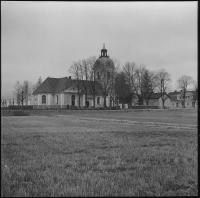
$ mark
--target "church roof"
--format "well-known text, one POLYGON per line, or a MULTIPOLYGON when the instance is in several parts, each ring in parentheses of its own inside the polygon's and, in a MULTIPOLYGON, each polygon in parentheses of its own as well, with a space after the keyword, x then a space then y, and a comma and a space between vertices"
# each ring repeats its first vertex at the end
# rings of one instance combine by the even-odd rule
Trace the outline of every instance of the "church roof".
MULTIPOLYGON (((34 94, 45 93, 59 93, 72 86, 76 86, 77 81, 74 79, 69 79, 68 77, 58 78, 53 78, 49 77, 33 92, 33 96, 34 94)), ((97 89, 97 94, 99 95, 101 94, 99 89, 98 86, 99 86, 97 81, 96 83, 97 89)), ((88 86, 89 88, 89 84, 93 83, 91 82, 93 81, 88 81, 88 86)), ((90 89, 88 89, 88 94, 91 94, 90 89)), ((82 80, 81 83, 82 81, 81 85, 83 85, 83 82, 86 82, 82 80)))
POLYGON ((71 86, 71 82, 69 82, 73 80, 71 80, 67 77, 59 78, 54 78, 48 77, 33 93, 33 94, 44 93, 58 93, 71 86))
POLYGON ((114 69, 114 65, 112 60, 108 57, 100 57, 100 58, 96 60, 94 67, 102 67, 100 66, 113 67, 114 69))

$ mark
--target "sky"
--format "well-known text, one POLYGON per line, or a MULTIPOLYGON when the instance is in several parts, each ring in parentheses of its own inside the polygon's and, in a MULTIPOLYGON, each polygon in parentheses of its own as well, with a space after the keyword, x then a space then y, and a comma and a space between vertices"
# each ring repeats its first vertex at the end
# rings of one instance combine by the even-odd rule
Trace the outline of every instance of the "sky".
POLYGON ((34 85, 41 75, 43 81, 48 77, 60 78, 71 75, 68 71, 73 62, 94 56, 99 57, 99 55, 104 43, 109 55, 117 59, 120 63, 121 69, 127 61, 134 62, 139 65, 145 65, 148 70, 155 71, 164 69, 171 75, 172 83, 172 90, 176 90, 176 80, 183 75, 191 76, 195 80, 197 80, 197 1, 188 1, 168 2, 166 1, 154 2, 141 1, 137 2, 94 2, 30 1, 1 1, 1 92, 2 96, 11 96, 14 89, 14 85, 18 80, 22 84, 26 79, 34 85))

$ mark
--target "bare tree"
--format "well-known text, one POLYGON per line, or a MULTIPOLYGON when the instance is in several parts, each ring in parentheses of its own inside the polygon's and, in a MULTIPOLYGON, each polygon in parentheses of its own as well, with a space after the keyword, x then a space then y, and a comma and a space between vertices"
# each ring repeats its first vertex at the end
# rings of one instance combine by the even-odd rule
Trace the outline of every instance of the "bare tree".
POLYGON ((42 83, 43 82, 41 76, 40 76, 37 81, 36 84, 32 85, 32 88, 34 92, 42 83))
POLYGON ((193 81, 192 77, 185 75, 182 76, 178 79, 176 83, 177 83, 177 88, 180 88, 181 89, 181 93, 180 94, 182 98, 182 107, 185 108, 185 102, 186 94, 188 86, 189 85, 193 82, 193 81))
POLYGON ((113 83, 112 83, 114 78, 113 77, 112 75, 116 74, 115 73, 115 69, 114 65, 110 67, 107 65, 106 64, 108 63, 104 63, 100 66, 102 67, 98 70, 98 78, 97 80, 99 84, 99 89, 102 95, 103 95, 104 101, 104 107, 106 107, 106 97, 110 95, 112 87, 113 87, 113 83))
POLYGON ((158 91, 161 93, 162 105, 164 109, 164 105, 167 98, 165 94, 169 89, 170 87, 171 79, 170 74, 164 69, 159 70, 156 74, 157 83, 158 87, 157 85, 158 91))
POLYGON ((90 71, 88 61, 89 60, 85 59, 81 61, 80 69, 80 73, 82 86, 81 85, 82 89, 82 90, 85 95, 85 106, 87 109, 87 104, 88 92, 89 88, 88 84, 89 86, 89 81, 90 71))
POLYGON ((125 101, 126 103, 129 95, 129 85, 127 83, 125 74, 123 71, 119 73, 118 72, 115 78, 115 90, 116 98, 120 101, 118 102, 122 103, 122 108, 123 108, 125 101))
POLYGON ((81 85, 81 65, 80 61, 78 62, 73 62, 73 63, 69 69, 69 73, 72 74, 75 84, 76 89, 77 87, 78 101, 78 106, 80 109, 80 99, 82 94, 81 85))
POLYGON ((24 97, 23 95, 25 102, 25 104, 28 105, 28 100, 32 99, 31 98, 32 91, 32 87, 31 82, 29 82, 26 80, 25 80, 22 87, 23 93, 24 97))
POLYGON ((157 81, 155 72, 147 70, 146 69, 143 76, 142 87, 143 98, 146 103, 147 107, 149 103, 149 101, 150 99, 152 94, 157 87, 157 81))
POLYGON ((115 68, 110 69, 109 72, 109 78, 110 88, 109 92, 110 100, 110 110, 111 108, 114 104, 113 103, 115 100, 116 95, 115 92, 115 82, 116 82, 115 80, 116 76, 120 71, 120 61, 118 60, 114 57, 110 58, 112 60, 114 67, 115 68))
POLYGON ((14 87, 14 89, 13 94, 15 98, 18 105, 20 105, 20 104, 22 97, 22 87, 19 81, 17 81, 14 87))
POLYGON ((133 85, 135 92, 138 97, 139 101, 139 105, 143 105, 144 98, 143 81, 144 74, 146 70, 146 69, 145 65, 141 65, 138 67, 136 67, 134 77, 134 81, 133 85))
POLYGON ((88 79, 89 81, 88 86, 90 94, 93 96, 93 107, 95 107, 95 98, 98 92, 98 84, 96 78, 95 72, 94 65, 97 59, 95 56, 91 56, 93 57, 89 57, 87 60, 88 68, 88 79))
POLYGON ((193 80, 192 85, 193 83, 193 91, 194 89, 193 99, 194 105, 198 100, 198 86, 197 81, 193 80))
MULTIPOLYGON (((123 65, 123 70, 126 80, 128 87, 130 98, 130 103, 127 105, 131 106, 132 105, 132 101, 134 96, 135 91, 136 93, 135 86, 135 76, 136 64, 133 62, 126 62, 124 66, 123 65)), ((138 94, 139 96, 139 93, 138 94)))

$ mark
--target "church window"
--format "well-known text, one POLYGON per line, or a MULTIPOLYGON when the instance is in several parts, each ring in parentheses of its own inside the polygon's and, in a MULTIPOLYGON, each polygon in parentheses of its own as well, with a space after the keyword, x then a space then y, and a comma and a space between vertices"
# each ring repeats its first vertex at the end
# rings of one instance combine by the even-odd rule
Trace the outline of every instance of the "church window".
POLYGON ((98 71, 97 75, 98 81, 100 79, 100 75, 98 71))
POLYGON ((46 104, 46 96, 44 95, 42 95, 42 104, 46 104))
POLYGON ((97 97, 97 104, 100 104, 100 97, 97 97))

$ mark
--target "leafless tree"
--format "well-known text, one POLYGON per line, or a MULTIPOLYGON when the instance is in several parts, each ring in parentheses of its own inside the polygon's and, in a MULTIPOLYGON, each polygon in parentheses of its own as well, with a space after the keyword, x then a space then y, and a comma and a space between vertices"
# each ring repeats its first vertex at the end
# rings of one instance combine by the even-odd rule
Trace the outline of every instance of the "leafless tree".
POLYGON ((155 72, 147 70, 146 69, 143 76, 142 87, 143 98, 146 103, 147 107, 149 103, 149 101, 153 93, 157 87, 157 80, 155 72))
POLYGON ((129 105, 130 106, 132 105, 132 101, 134 94, 135 93, 137 92, 139 96, 139 93, 137 91, 139 91, 134 88, 136 88, 135 85, 135 78, 136 64, 133 62, 126 62, 124 66, 123 65, 123 70, 126 80, 128 86, 129 94, 131 98, 130 100, 131 102, 129 105))
POLYGON ((43 82, 41 76, 40 76, 37 81, 36 84, 32 85, 32 90, 35 91, 42 83, 43 82))
POLYGON ((170 74, 164 69, 160 69, 162 70, 157 71, 156 75, 157 83, 158 86, 157 87, 158 91, 161 93, 162 105, 164 109, 165 102, 167 98, 165 94, 169 89, 170 87, 171 79, 170 74))
POLYGON ((97 80, 99 84, 99 89, 102 95, 103 95, 104 101, 104 107, 106 107, 106 97, 110 95, 112 91, 113 87, 113 79, 114 79, 113 75, 115 75, 115 65, 111 66, 105 65, 108 63, 104 63, 102 64, 100 69, 98 69, 98 78, 97 80))
POLYGON ((177 83, 177 88, 181 89, 181 93, 180 94, 182 98, 182 107, 185 108, 185 102, 186 94, 188 86, 189 85, 193 82, 193 81, 192 77, 185 75, 182 76, 178 79, 176 83, 177 83))
POLYGON ((89 88, 88 84, 89 86, 90 67, 89 69, 88 59, 84 59, 79 63, 81 64, 80 67, 80 71, 81 81, 82 85, 81 85, 83 93, 85 94, 85 106, 87 109, 87 104, 88 92, 89 88))
POLYGON ((19 81, 17 81, 14 87, 14 89, 13 94, 15 98, 18 105, 20 105, 20 104, 22 97, 22 86, 19 81))
POLYGON ((197 81, 193 80, 192 85, 193 83, 193 91, 194 89, 193 100, 193 101, 195 105, 196 101, 198 101, 198 85, 197 81))
POLYGON ((25 104, 28 105, 28 100, 31 100, 32 92, 32 86, 31 82, 29 82, 26 80, 25 80, 22 87, 23 93, 24 97, 23 95, 25 102, 25 104))
POLYGON ((96 78, 95 72, 94 65, 97 59, 95 56, 91 56, 93 57, 89 57, 87 60, 88 68, 87 72, 88 70, 88 81, 89 79, 88 86, 90 94, 93 96, 93 107, 95 107, 95 98, 98 92, 98 84, 96 78))
POLYGON ((143 105, 144 98, 143 85, 143 79, 146 69, 145 65, 141 65, 135 69, 134 80, 133 86, 136 94, 137 94, 139 100, 139 104, 142 105, 143 105))
POLYGON ((73 75, 72 76, 74 80, 75 81, 73 81, 77 90, 78 100, 78 106, 80 109, 80 99, 82 94, 81 83, 81 62, 79 61, 77 62, 73 62, 70 68, 69 69, 69 73, 73 75))

